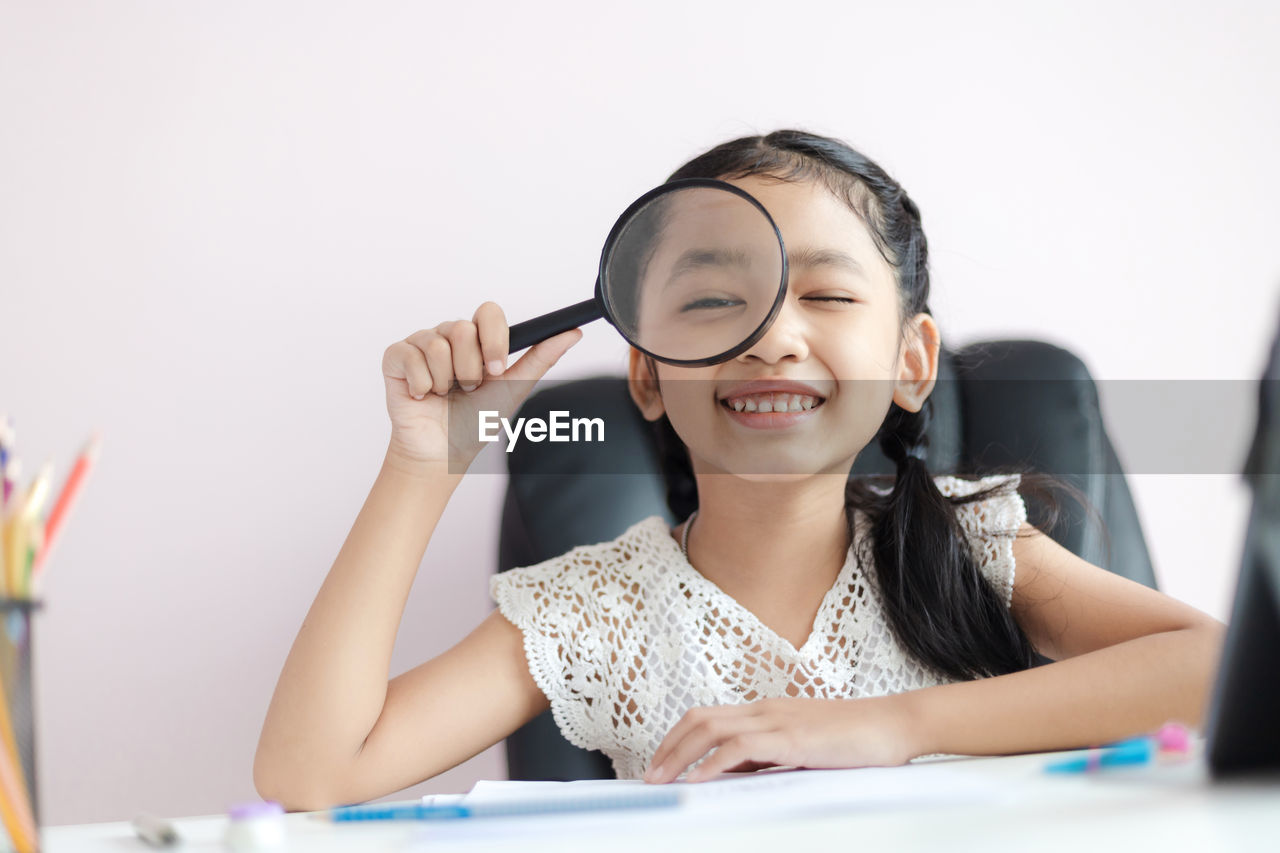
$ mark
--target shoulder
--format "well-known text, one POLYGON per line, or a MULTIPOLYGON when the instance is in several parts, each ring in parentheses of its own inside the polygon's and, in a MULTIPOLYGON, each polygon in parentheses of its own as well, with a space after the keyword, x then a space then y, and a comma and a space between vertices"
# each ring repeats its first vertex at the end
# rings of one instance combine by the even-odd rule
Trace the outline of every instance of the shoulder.
POLYGON ((933 478, 940 491, 947 496, 967 496, 997 485, 1004 486, 1000 493, 1015 493, 1021 483, 1021 474, 992 475, 979 478, 965 478, 953 475, 935 475, 933 478))
POLYGON ((971 532, 978 535, 1015 535, 1026 518, 1026 505, 1018 490, 1021 484, 1021 474, 993 475, 975 479, 968 479, 950 475, 939 475, 934 477, 934 481, 941 493, 950 498, 965 498, 989 491, 984 497, 953 503, 961 523, 971 532))
POLYGON ((1015 539, 1027 520, 1026 504, 1018 491, 1021 481, 1019 473, 966 479, 950 475, 934 476, 940 492, 948 497, 966 497, 997 486, 992 493, 983 498, 954 505, 957 520, 965 533, 981 573, 995 589, 1008 608, 1011 604, 1016 572, 1014 549, 1015 539))
MULTIPOLYGON (((667 524, 661 516, 653 515, 634 523, 612 540, 578 546, 565 553, 538 563, 498 573, 489 578, 489 595, 508 619, 521 628, 540 622, 556 622, 564 624, 567 619, 580 626, 590 621, 590 615, 621 600, 627 590, 637 591, 637 586, 653 573, 644 570, 660 563, 667 557, 662 537, 670 538, 667 524)), ((672 539, 669 545, 679 548, 672 539)))
POLYGON ((617 735, 607 715, 608 695, 617 696, 620 677, 612 664, 632 657, 624 654, 636 641, 629 626, 619 615, 637 607, 653 569, 664 565, 670 553, 662 537, 679 553, 664 518, 655 515, 636 522, 612 540, 582 545, 550 559, 495 574, 489 580, 490 594, 502 615, 520 630, 529 673, 546 698, 560 733, 572 744, 589 751, 615 742, 617 735))

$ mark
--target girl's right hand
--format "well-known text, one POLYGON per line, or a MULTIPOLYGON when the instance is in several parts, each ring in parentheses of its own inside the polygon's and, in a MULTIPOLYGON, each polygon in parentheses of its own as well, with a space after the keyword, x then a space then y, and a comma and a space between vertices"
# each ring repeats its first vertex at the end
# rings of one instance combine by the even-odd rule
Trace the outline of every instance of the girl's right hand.
POLYGON ((382 363, 388 412, 392 423, 392 436, 388 452, 413 465, 448 464, 450 472, 463 472, 483 446, 479 440, 479 411, 497 411, 499 417, 511 418, 539 378, 583 335, 579 328, 563 332, 531 347, 508 369, 503 369, 508 356, 509 328, 503 311, 495 302, 485 302, 476 310, 472 321, 447 321, 390 345, 385 351, 382 363))

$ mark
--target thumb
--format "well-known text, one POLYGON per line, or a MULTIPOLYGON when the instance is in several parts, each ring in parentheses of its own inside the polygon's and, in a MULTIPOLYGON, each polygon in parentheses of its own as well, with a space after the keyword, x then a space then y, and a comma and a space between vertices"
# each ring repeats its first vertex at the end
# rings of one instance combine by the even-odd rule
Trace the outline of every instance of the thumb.
POLYGON ((574 328, 551 337, 533 346, 507 370, 500 377, 504 379, 533 382, 541 378, 559 359, 571 347, 583 336, 581 329, 574 328))

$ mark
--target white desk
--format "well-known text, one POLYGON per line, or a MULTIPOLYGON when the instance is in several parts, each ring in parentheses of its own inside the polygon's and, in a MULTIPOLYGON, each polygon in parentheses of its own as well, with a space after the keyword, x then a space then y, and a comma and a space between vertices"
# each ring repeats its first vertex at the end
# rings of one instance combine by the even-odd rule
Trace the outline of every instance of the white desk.
MULTIPOLYGON (((287 815, 290 853, 302 851, 480 850, 563 851, 670 853, 674 851, 765 850, 786 853, 799 850, 825 850, 854 853, 876 850, 1046 851, 1152 853, 1169 850, 1210 851, 1280 851, 1280 776, 1224 783, 1210 781, 1202 756, 1203 741, 1197 741, 1193 759, 1186 764, 1112 770, 1097 774, 1069 776, 1043 773, 1043 766, 1063 752, 1001 757, 935 759, 1010 787, 1014 801, 1002 803, 900 807, 874 813, 852 810, 846 814, 734 821, 733 825, 664 828, 660 810, 640 820, 628 813, 623 831, 603 836, 598 828, 574 834, 495 840, 478 839, 413 843, 423 828, 414 822, 332 824, 306 812, 287 815)), ((45 853, 149 850, 126 821, 47 828, 41 832, 45 853)), ((222 815, 175 820, 186 851, 227 851, 221 840, 228 820, 222 815)))

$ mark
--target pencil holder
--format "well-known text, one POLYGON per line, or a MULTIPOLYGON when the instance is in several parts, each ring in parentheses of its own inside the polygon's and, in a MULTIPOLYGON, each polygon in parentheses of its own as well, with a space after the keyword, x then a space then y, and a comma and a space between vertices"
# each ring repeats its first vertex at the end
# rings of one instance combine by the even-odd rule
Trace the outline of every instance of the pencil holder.
POLYGON ((35 719, 32 682, 32 616, 43 607, 39 600, 0 598, 0 685, 3 689, 3 701, 0 706, 0 808, 4 831, 0 850, 34 851, 39 849, 38 830, 39 822, 35 746, 35 719))

